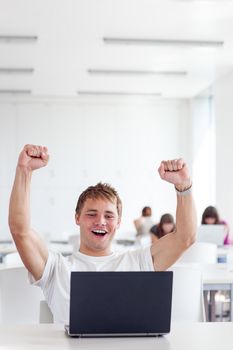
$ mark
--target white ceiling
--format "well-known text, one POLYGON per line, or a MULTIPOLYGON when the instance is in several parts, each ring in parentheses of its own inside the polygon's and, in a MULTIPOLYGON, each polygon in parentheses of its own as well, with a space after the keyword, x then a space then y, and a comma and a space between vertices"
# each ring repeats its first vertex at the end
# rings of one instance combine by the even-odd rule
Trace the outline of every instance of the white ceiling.
POLYGON ((0 68, 35 68, 34 73, 25 75, 15 74, 0 74, 0 90, 22 89, 31 90, 32 96, 79 97, 77 91, 156 93, 161 93, 164 98, 187 98, 195 96, 208 87, 221 76, 233 70, 233 1, 161 0, 0 0, 0 35, 35 35, 39 37, 36 43, 13 43, 0 42, 0 68), (192 40, 217 40, 224 41, 224 46, 217 48, 213 48, 136 45, 109 45, 103 42, 103 37, 192 40), (89 75, 87 69, 113 69, 150 70, 154 71, 163 70, 176 70, 187 71, 187 75, 179 77, 152 75, 118 75, 89 75))

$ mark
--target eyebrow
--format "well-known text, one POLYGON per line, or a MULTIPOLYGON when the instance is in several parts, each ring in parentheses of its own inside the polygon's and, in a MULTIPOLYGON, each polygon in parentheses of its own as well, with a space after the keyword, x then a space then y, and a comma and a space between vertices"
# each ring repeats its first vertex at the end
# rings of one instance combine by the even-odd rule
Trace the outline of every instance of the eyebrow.
MULTIPOLYGON (((96 213, 99 211, 95 209, 87 209, 86 212, 92 212, 96 213)), ((112 211, 109 210, 105 211, 105 213, 110 214, 116 214, 112 211)))

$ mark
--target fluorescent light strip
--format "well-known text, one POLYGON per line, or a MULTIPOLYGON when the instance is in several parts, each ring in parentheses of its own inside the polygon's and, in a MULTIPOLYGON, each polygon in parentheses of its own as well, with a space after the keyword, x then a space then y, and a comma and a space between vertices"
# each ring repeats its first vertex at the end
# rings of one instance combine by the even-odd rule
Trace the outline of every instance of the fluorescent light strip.
POLYGON ((21 89, 0 89, 0 94, 15 94, 13 95, 20 94, 31 94, 31 90, 21 89))
POLYGON ((5 68, 0 67, 0 74, 30 74, 34 73, 34 68, 9 68, 3 67, 5 68))
POLYGON ((167 39, 158 39, 136 38, 122 38, 104 37, 103 39, 104 43, 108 44, 125 45, 148 45, 169 46, 179 46, 200 47, 219 47, 223 46, 224 42, 223 41, 219 41, 197 40, 189 40, 167 39))
POLYGON ((38 37, 36 36, 18 35, 0 35, 0 43, 2 43, 2 42, 7 44, 10 43, 33 43, 37 41, 38 37))
POLYGON ((82 95, 87 95, 106 96, 135 96, 152 97, 159 97, 163 94, 159 93, 151 93, 135 92, 117 91, 84 91, 80 90, 82 91, 77 91, 77 94, 82 95))
POLYGON ((92 75, 138 75, 154 75, 173 76, 183 76, 187 75, 187 72, 185 71, 157 71, 137 70, 128 70, 108 69, 88 69, 87 72, 92 75))

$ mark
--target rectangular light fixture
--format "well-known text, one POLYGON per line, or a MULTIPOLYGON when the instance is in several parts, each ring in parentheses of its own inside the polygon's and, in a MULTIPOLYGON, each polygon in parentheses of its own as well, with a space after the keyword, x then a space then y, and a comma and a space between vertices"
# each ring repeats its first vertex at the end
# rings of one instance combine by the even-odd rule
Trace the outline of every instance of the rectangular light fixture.
POLYGON ((199 47, 222 47, 224 43, 224 41, 201 40, 190 40, 168 39, 163 39, 141 38, 130 38, 108 37, 104 37, 103 40, 105 44, 122 45, 141 45, 162 46, 178 46, 199 47))
POLYGON ((187 72, 185 71, 162 71, 142 70, 134 70, 116 69, 88 69, 87 72, 91 75, 125 75, 132 76, 136 75, 141 76, 155 75, 170 76, 183 76, 187 75, 187 72))
POLYGON ((118 91, 100 91, 86 90, 81 90, 76 92, 78 93, 76 94, 81 95, 100 96, 133 96, 152 97, 160 97, 162 94, 159 92, 152 93, 136 92, 118 91))
POLYGON ((8 44, 15 43, 32 43, 36 42, 38 38, 37 36, 25 35, 0 35, 0 43, 4 43, 8 44))
POLYGON ((34 72, 34 68, 14 68, 4 67, 0 67, 0 74, 27 74, 25 75, 29 74, 33 74, 34 72))
POLYGON ((20 94, 31 94, 31 90, 23 89, 0 89, 0 94, 5 94, 3 95, 11 94, 15 95, 20 94))

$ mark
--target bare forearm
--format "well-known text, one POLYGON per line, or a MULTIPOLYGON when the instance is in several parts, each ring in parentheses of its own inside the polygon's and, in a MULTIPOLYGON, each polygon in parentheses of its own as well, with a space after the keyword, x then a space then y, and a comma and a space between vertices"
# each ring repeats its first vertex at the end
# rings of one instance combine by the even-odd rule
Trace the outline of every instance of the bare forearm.
POLYGON ((15 178, 10 200, 9 217, 9 224, 12 235, 24 235, 30 232, 30 192, 31 176, 32 172, 21 167, 17 166, 15 178))
POLYGON ((191 191, 189 194, 185 195, 177 195, 177 199, 176 222, 176 232, 177 238, 179 238, 183 244, 187 247, 195 241, 196 232, 197 228, 197 222, 195 205, 193 199, 191 191))
POLYGON ((191 192, 191 188, 192 184, 187 166, 182 158, 166 161, 162 161, 158 170, 161 178, 173 184, 178 192, 177 193, 176 227, 175 231, 166 235, 153 244, 151 248, 151 252, 155 270, 159 271, 164 270, 171 266, 191 244, 195 241, 197 220, 196 219, 196 212, 194 203, 191 192))

